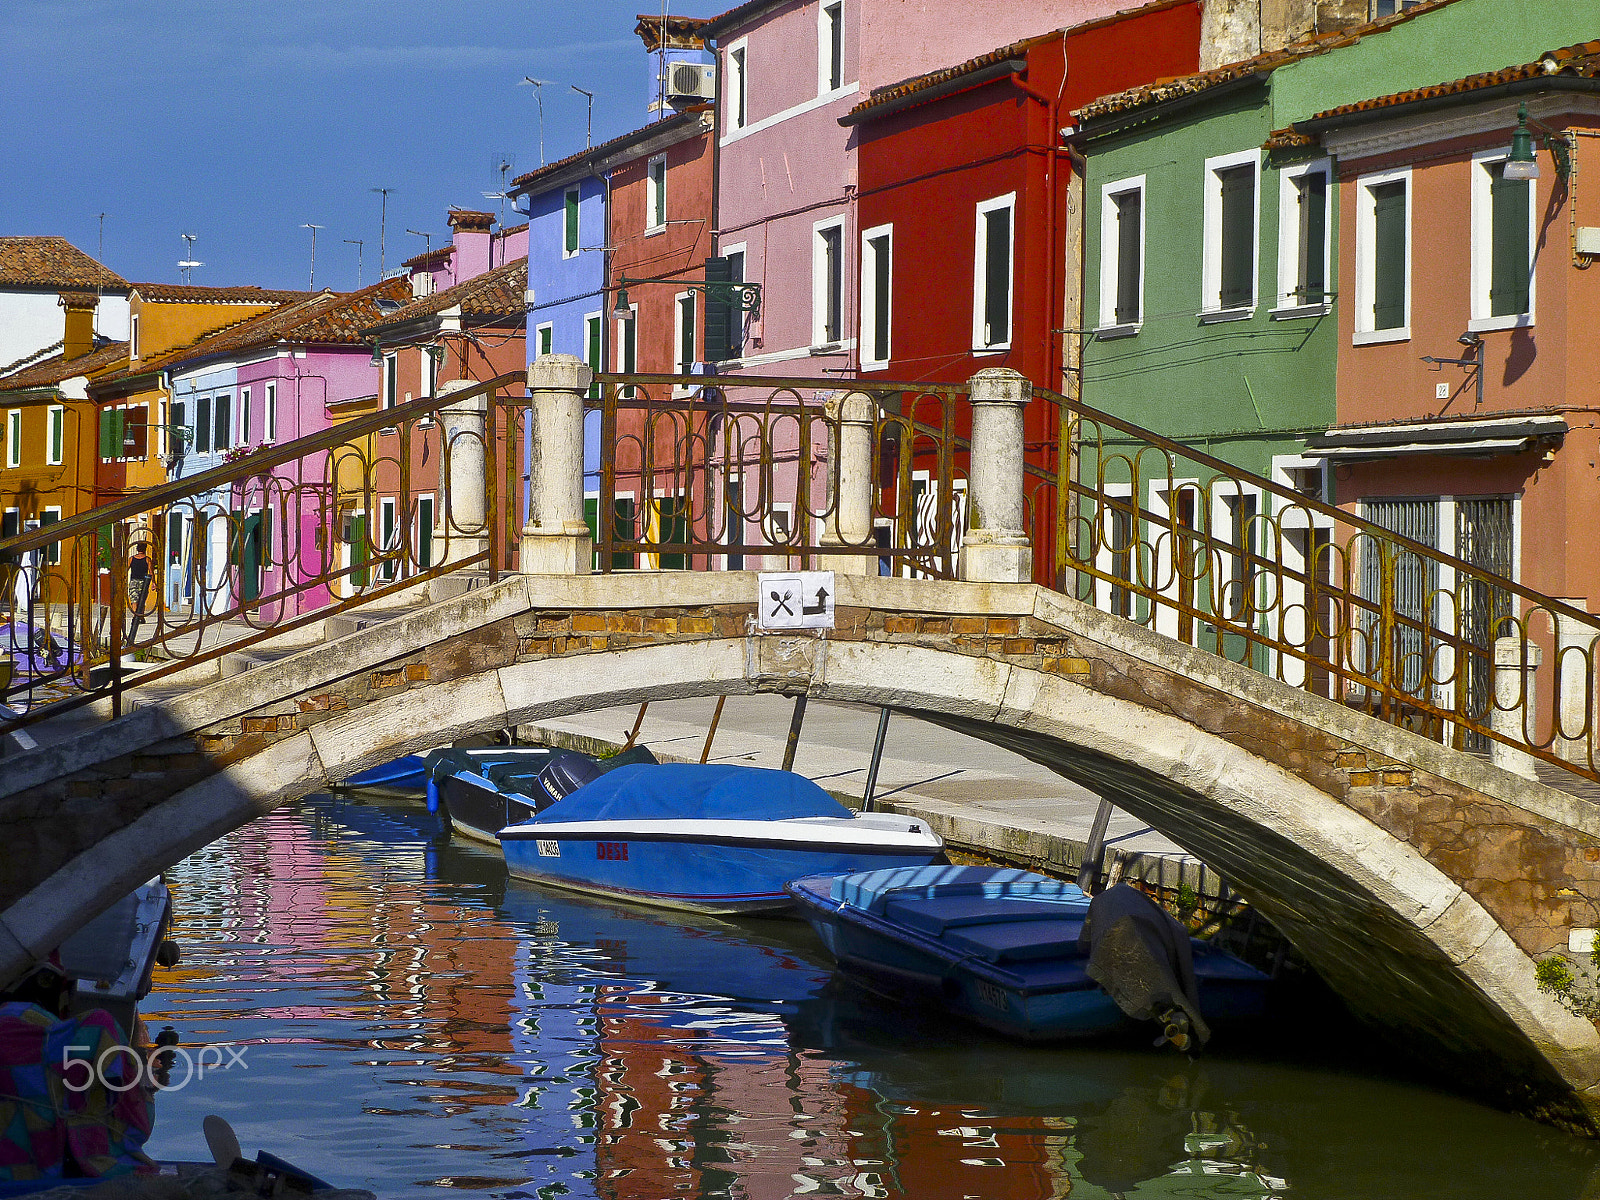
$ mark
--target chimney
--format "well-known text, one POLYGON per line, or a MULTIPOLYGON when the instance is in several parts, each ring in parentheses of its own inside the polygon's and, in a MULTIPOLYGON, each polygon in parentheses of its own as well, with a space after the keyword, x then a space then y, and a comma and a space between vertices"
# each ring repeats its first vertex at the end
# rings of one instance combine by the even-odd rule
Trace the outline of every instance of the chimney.
POLYGON ((63 356, 67 360, 82 357, 95 349, 94 318, 99 299, 97 294, 88 292, 64 292, 59 294, 59 302, 64 310, 63 356))
POLYGON ((455 283, 461 283, 484 273, 491 268, 490 257, 491 229, 495 220, 494 214, 463 210, 451 210, 448 218, 453 232, 453 261, 455 283))

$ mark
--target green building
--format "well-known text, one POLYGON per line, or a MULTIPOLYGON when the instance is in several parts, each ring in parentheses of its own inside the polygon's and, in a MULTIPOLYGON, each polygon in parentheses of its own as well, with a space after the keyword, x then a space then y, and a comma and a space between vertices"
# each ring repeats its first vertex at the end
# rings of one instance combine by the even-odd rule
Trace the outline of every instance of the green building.
MULTIPOLYGON (((1338 335, 1338 213, 1335 165, 1288 126, 1332 107, 1535 59, 1545 51, 1600 36, 1600 7, 1592 0, 1435 0, 1390 17, 1201 73, 1101 98, 1077 112, 1076 146, 1085 154, 1082 397, 1086 405, 1309 495, 1328 495, 1321 461, 1302 457, 1304 438, 1334 424, 1338 335)), ((1266 651, 1227 645, 1207 616, 1261 628, 1249 614, 1283 609, 1282 597, 1260 597, 1252 556, 1303 566, 1327 544, 1328 528, 1302 508, 1298 522, 1277 520, 1285 502, 1248 485, 1218 480, 1205 464, 1183 459, 1172 466, 1114 428, 1094 426, 1081 449, 1080 475, 1113 503, 1084 507, 1076 556, 1095 563, 1098 580, 1081 575, 1083 597, 1182 639, 1272 669, 1266 651), (1152 617, 1139 589, 1173 600, 1152 617)))

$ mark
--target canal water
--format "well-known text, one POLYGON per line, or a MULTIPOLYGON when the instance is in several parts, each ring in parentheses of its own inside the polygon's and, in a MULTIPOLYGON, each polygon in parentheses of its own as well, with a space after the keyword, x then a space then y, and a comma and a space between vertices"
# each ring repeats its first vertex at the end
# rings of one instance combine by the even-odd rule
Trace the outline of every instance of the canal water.
POLYGON ((178 1060, 148 1149, 159 1157, 206 1158, 200 1120, 215 1112, 231 1121, 247 1153, 266 1148, 330 1179, 389 1197, 436 1197, 446 1188, 486 1197, 879 1197, 1098 1200, 1111 1197, 1561 1200, 1600 1196, 1600 1154, 1591 1143, 1345 1061, 1352 1046, 1325 1045, 1293 1062, 1234 1045, 1191 1063, 1165 1050, 1020 1047, 838 984, 810 930, 798 921, 692 919, 597 904, 509 881, 496 852, 445 838, 420 804, 317 796, 263 818, 197 853, 169 872, 184 963, 160 975, 145 1012, 153 1031, 170 1022, 194 1061, 178 1060))

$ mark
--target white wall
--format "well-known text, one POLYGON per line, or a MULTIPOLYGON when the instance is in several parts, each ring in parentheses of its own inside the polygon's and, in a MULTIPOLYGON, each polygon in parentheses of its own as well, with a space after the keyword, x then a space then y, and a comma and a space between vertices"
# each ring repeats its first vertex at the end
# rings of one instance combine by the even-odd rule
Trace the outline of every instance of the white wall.
MULTIPOLYGON (((34 292, 0 291, 0 369, 32 353, 60 341, 64 330, 64 313, 54 292, 34 292)), ((126 325, 126 301, 123 301, 124 325, 126 325)))

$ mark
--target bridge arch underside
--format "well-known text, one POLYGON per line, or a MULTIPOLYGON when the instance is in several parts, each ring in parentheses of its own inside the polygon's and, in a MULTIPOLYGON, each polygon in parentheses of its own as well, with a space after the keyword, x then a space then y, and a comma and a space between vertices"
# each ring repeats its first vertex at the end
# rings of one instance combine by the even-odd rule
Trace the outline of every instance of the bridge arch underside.
POLYGON ((1167 710, 1111 696, 1060 674, 925 646, 868 641, 798 644, 765 637, 715 637, 511 663, 404 690, 234 756, 222 769, 155 804, 30 887, 0 915, 0 977, 50 945, 127 888, 256 816, 384 760, 468 734, 645 700, 776 691, 889 706, 1011 749, 1098 791, 1217 869, 1283 933, 1361 1017, 1439 1062, 1467 1089, 1505 1107, 1592 1134, 1600 1127, 1600 1041, 1594 1028, 1536 991, 1533 962, 1483 905, 1409 844, 1307 780, 1167 710))

